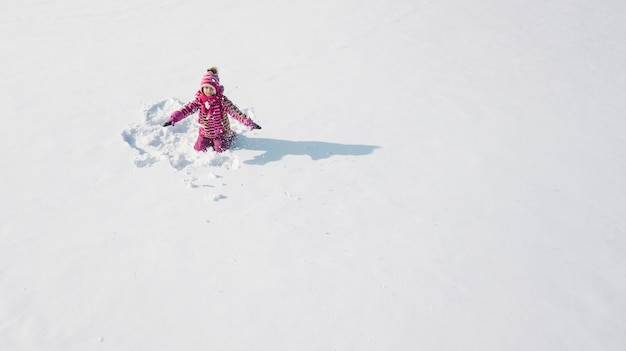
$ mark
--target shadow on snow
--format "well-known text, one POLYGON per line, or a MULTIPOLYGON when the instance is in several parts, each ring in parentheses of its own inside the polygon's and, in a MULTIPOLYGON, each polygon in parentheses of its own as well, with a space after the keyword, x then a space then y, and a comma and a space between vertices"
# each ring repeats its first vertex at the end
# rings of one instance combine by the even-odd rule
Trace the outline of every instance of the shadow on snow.
POLYGON ((242 135, 238 135, 234 142, 233 149, 240 149, 260 151, 265 152, 249 160, 243 162, 247 164, 261 165, 280 160, 285 156, 290 155, 307 155, 313 160, 325 159, 335 155, 360 156, 371 154, 379 146, 367 145, 359 145, 343 144, 313 141, 294 141, 260 138, 249 138, 242 135))

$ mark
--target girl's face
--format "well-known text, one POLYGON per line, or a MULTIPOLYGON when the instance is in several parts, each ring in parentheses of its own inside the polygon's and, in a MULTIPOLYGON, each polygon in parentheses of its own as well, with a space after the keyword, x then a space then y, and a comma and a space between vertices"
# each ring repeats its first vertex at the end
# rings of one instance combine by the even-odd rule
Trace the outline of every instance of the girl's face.
POLYGON ((216 94, 216 93, 215 89, 211 86, 205 86, 203 87, 202 88, 202 92, 207 96, 211 96, 216 94))

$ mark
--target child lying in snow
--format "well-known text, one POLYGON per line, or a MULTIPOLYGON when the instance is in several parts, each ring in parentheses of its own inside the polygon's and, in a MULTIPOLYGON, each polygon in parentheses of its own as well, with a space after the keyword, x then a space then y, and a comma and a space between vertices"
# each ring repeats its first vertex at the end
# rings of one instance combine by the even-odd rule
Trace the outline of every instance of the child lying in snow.
POLYGON ((223 95, 224 87, 220 85, 217 67, 211 67, 202 77, 200 90, 196 93, 196 97, 193 101, 189 102, 179 110, 173 112, 168 120, 162 127, 173 125, 190 115, 200 110, 198 120, 200 125, 198 138, 193 148, 198 151, 205 151, 208 147, 212 146, 215 151, 220 153, 230 148, 236 133, 230 129, 230 125, 228 115, 230 115, 251 129, 261 129, 261 127, 237 108, 227 97, 223 95))

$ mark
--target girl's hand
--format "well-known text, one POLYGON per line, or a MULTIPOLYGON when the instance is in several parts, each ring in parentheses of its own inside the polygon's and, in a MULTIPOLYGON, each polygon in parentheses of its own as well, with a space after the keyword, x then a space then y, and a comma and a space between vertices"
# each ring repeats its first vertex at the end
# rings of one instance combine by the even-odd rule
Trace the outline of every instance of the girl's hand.
POLYGON ((262 129, 262 127, 256 123, 254 122, 252 122, 251 127, 250 125, 251 130, 258 129, 262 129))
POLYGON ((163 126, 164 127, 170 126, 172 125, 172 121, 168 121, 164 123, 163 126))

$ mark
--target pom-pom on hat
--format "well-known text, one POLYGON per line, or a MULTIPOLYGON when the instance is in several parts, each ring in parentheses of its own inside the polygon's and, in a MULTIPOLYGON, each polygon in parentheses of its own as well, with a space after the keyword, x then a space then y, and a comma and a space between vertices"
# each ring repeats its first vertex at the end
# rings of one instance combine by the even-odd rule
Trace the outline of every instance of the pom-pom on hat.
POLYGON ((219 79, 218 72, 216 67, 212 67, 207 70, 207 71, 203 76, 201 81, 201 85, 200 88, 204 87, 205 86, 212 86, 217 92, 220 85, 219 79))

